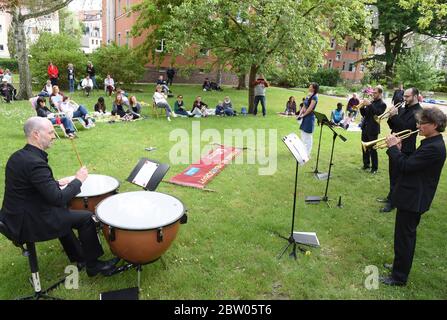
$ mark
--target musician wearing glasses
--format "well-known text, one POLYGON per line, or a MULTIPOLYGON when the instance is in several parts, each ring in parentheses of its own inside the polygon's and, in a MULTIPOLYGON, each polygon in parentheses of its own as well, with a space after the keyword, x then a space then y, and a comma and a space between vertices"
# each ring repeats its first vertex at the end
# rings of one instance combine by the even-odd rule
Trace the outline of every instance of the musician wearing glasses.
POLYGON ((403 141, 395 135, 391 135, 386 138, 386 143, 388 147, 387 154, 396 164, 398 176, 391 198, 392 202, 397 208, 394 239, 394 260, 392 265, 387 264, 383 265, 392 271, 390 276, 380 278, 384 284, 401 286, 406 285, 411 268, 416 244, 416 230, 420 221, 422 214, 428 211, 434 197, 446 157, 446 150, 445 143, 441 134, 445 130, 447 119, 446 115, 439 108, 425 108, 418 117, 418 123, 419 135, 425 137, 418 148, 410 156, 401 151, 403 147, 403 141))
MULTIPOLYGON (((411 88, 404 91, 403 100, 402 104, 393 106, 388 113, 388 121, 387 121, 392 133, 397 133, 409 129, 412 131, 416 131, 416 115, 422 111, 422 108, 418 101, 419 91, 415 88, 411 88)), ((393 210, 394 206, 391 201, 391 196, 398 177, 398 169, 392 159, 393 158, 389 158, 389 173, 390 187, 388 195, 385 199, 376 199, 380 202, 385 202, 385 206, 379 210, 381 212, 389 212, 393 210)), ((416 149, 416 135, 412 135, 403 141, 402 139, 402 145, 401 152, 409 157, 416 149)))
MULTIPOLYGON (((367 142, 372 141, 377 139, 380 132, 380 125, 375 119, 375 117, 381 115, 386 109, 386 105, 382 99, 383 90, 381 86, 375 87, 372 95, 373 101, 371 102, 366 99, 361 102, 360 112, 363 117, 362 130, 362 141, 367 142)), ((368 148, 369 149, 363 150, 363 170, 371 169, 370 173, 374 174, 377 173, 378 167, 378 157, 377 150, 368 148)))

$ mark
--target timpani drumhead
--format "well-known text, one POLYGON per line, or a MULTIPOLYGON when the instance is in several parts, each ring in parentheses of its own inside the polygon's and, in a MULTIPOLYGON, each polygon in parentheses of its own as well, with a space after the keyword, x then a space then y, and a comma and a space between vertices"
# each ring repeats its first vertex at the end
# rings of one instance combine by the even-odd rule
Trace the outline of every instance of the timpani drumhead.
POLYGON ((100 202, 96 208, 96 217, 103 223, 116 228, 128 230, 149 230, 169 225, 176 222, 183 216, 185 211, 183 203, 175 197, 163 193, 144 191, 137 191, 118 194, 111 196, 100 202))
MULTIPOLYGON (((82 184, 80 193, 75 196, 78 197, 93 197, 109 193, 114 191, 118 189, 120 185, 119 181, 112 177, 104 175, 94 174, 89 174, 86 180, 82 184)), ((70 179, 74 179, 76 177, 72 176, 70 179)))

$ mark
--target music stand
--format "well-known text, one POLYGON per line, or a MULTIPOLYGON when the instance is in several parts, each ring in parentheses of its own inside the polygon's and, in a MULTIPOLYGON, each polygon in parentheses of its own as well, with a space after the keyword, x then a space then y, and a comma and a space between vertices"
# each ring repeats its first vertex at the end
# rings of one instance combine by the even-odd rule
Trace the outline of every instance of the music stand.
POLYGON ((320 172, 318 170, 320 152, 323 127, 325 124, 330 125, 330 121, 329 120, 324 113, 314 112, 315 115, 317 119, 317 122, 320 127, 319 142, 318 144, 317 157, 315 170, 310 173, 313 173, 318 180, 326 180, 328 176, 328 173, 320 172))
POLYGON ((141 187, 145 190, 151 191, 155 191, 155 190, 166 174, 170 167, 166 164, 163 164, 157 161, 146 158, 141 158, 134 169, 132 171, 127 179, 128 182, 132 183, 141 187))
POLYGON ((305 202, 307 203, 316 204, 322 201, 326 202, 329 207, 329 200, 327 195, 328 191, 329 183, 331 175, 331 169, 333 165, 333 157, 336 138, 338 137, 344 142, 348 140, 343 136, 336 132, 330 124, 327 124, 327 126, 333 133, 333 137, 332 144, 331 153, 328 172, 328 176, 324 195, 323 197, 315 196, 307 196, 305 202))
MULTIPOLYGON (((307 152, 304 145, 295 133, 292 133, 287 136, 283 137, 282 139, 294 157, 296 161, 296 167, 293 202, 292 217, 291 231, 289 237, 278 236, 288 241, 288 243, 284 248, 278 258, 279 259, 281 258, 291 245, 293 245, 293 249, 289 256, 297 260, 296 250, 299 244, 311 246, 319 246, 319 243, 315 233, 299 232, 294 232, 295 217, 296 209, 297 184, 298 174, 298 169, 299 165, 304 165, 309 159, 307 152)), ((306 252, 306 250, 299 246, 298 249, 302 252, 306 252)))

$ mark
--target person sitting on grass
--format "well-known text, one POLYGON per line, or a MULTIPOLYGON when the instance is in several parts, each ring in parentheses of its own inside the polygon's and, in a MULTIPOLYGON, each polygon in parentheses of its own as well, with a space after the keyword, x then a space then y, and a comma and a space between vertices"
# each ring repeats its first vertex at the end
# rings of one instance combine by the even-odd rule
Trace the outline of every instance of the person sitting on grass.
POLYGON ((216 105, 215 114, 217 116, 223 116, 225 115, 224 110, 223 103, 222 101, 218 101, 218 104, 216 105))
POLYGON ((203 91, 210 91, 212 90, 211 83, 209 79, 210 78, 205 78, 204 83, 203 81, 202 87, 203 91))
POLYGON ((157 85, 156 88, 155 92, 153 96, 153 101, 155 104, 157 108, 164 108, 166 112, 166 116, 168 121, 171 121, 170 115, 172 114, 176 118, 176 114, 172 112, 172 110, 167 100, 167 96, 162 91, 163 89, 161 85, 157 85))
POLYGON ((46 84, 38 95, 38 96, 45 97, 50 97, 52 95, 53 89, 52 85, 50 80, 47 80, 46 84))
POLYGON ((0 87, 0 95, 4 97, 4 100, 8 103, 9 103, 13 100, 14 94, 14 88, 8 83, 6 79, 3 78, 0 87))
POLYGON ((233 108, 231 100, 229 96, 225 96, 223 103, 224 112, 226 116, 236 116, 236 112, 233 108))
POLYGON ((208 105, 201 100, 201 96, 197 96, 193 104, 193 106, 191 112, 194 116, 199 117, 207 117, 209 114, 208 109, 208 105))
POLYGON ((141 105, 137 100, 135 96, 131 96, 129 100, 129 106, 127 112, 129 120, 135 120, 140 118, 141 116, 141 105))
POLYGON ((92 89, 93 89, 93 85, 94 85, 92 80, 89 75, 85 75, 87 76, 82 80, 81 85, 81 86, 85 93, 87 97, 89 96, 92 89))
POLYGON ((126 111, 129 107, 129 101, 124 100, 124 95, 120 92, 121 93, 117 93, 114 101, 112 107, 112 113, 111 111, 112 116, 117 116, 117 115, 121 118, 125 117, 126 115, 126 111))
POLYGON ((96 104, 94 106, 94 111, 96 116, 102 115, 106 114, 106 108, 105 101, 103 97, 99 97, 96 104))
POLYGON ((31 104, 35 109, 37 116, 46 118, 50 120, 53 125, 58 124, 64 133, 67 137, 71 138, 75 137, 75 130, 72 121, 67 117, 57 116, 49 110, 46 106, 46 102, 45 98, 38 96, 40 97, 35 97, 30 99, 31 104))
POLYGON ((337 108, 331 112, 331 118, 330 120, 333 125, 338 126, 343 126, 344 113, 342 109, 343 106, 342 103, 337 103, 337 108))
POLYGON ((66 117, 70 119, 74 118, 78 118, 80 123, 86 128, 90 128, 95 126, 94 122, 89 117, 89 115, 87 109, 82 105, 77 104, 75 101, 71 100, 68 96, 64 96, 62 101, 60 105, 60 110, 65 113, 66 117))
POLYGON ((177 115, 185 117, 192 117, 195 116, 190 113, 192 112, 187 111, 184 106, 183 96, 178 94, 177 99, 174 105, 174 110, 177 115))
POLYGON ((290 96, 286 104, 286 107, 284 113, 287 115, 296 115, 296 103, 295 98, 294 96, 290 96))

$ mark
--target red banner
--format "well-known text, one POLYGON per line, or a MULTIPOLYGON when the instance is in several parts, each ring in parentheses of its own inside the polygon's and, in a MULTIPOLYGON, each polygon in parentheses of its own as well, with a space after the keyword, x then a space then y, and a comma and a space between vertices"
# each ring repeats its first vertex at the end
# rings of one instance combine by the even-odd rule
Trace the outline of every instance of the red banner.
POLYGON ((241 149, 233 147, 227 147, 219 144, 215 149, 211 150, 207 155, 201 158, 199 164, 192 164, 181 173, 171 178, 168 182, 180 185, 193 187, 203 189, 207 183, 223 170, 225 166, 241 153, 241 149))

